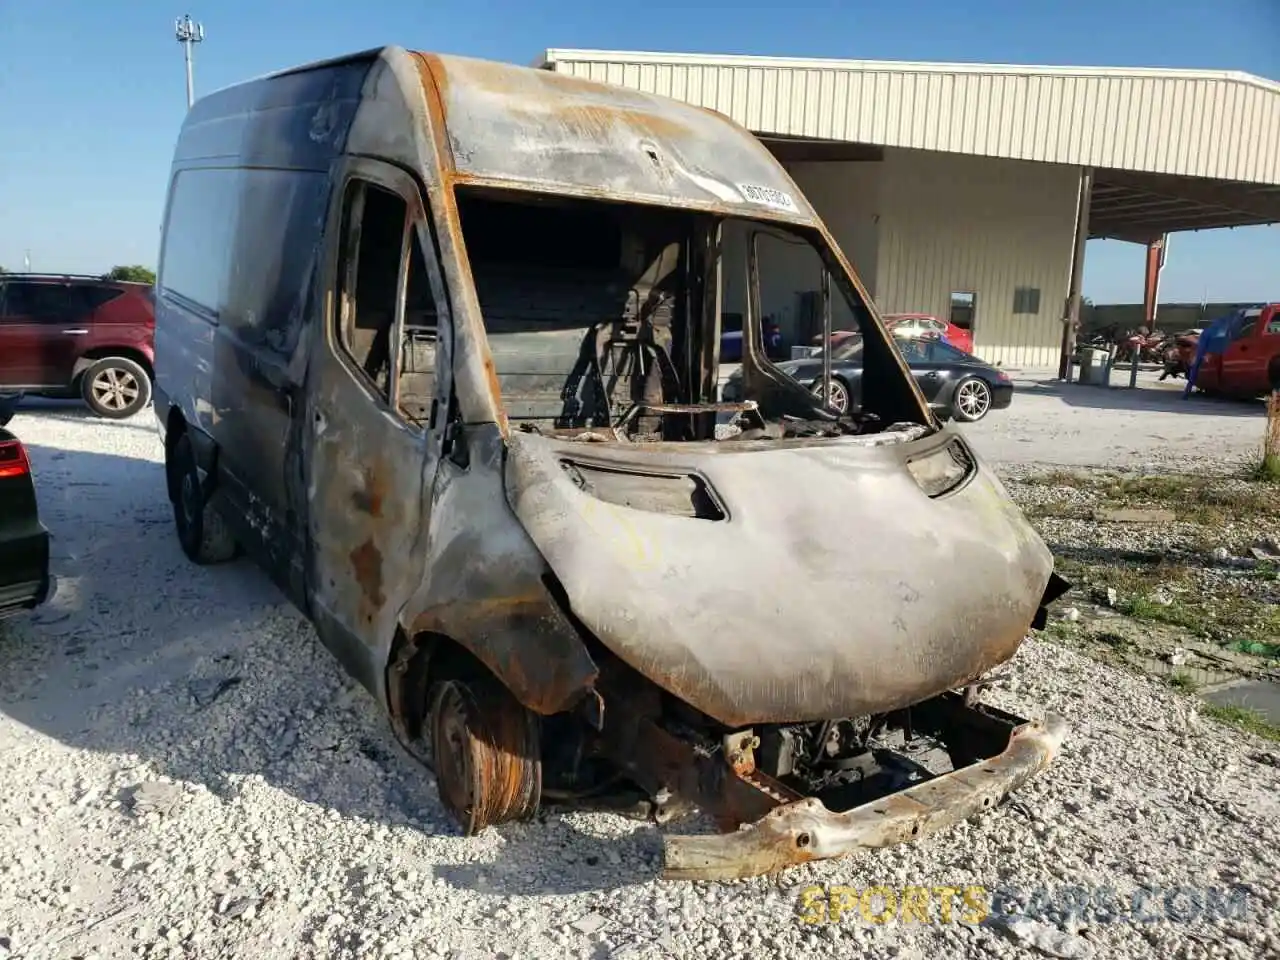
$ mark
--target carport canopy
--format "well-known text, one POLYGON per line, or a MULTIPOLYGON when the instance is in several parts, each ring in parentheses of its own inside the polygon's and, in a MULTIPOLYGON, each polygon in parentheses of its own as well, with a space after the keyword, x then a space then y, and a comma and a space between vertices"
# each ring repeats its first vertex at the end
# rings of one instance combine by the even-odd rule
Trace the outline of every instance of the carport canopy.
POLYGON ((724 113, 758 134, 782 160, 872 160, 889 147, 1069 165, 1092 170, 1088 236, 1149 243, 1166 233, 1280 222, 1280 83, 1234 71, 922 63, 548 49, 540 66, 691 102, 724 113))

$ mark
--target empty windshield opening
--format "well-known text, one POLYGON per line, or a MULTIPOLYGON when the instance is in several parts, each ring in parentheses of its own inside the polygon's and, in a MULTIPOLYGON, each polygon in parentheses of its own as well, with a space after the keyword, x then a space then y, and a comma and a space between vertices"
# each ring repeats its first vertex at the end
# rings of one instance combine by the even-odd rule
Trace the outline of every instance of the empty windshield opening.
MULTIPOLYGON (((581 440, 624 441, 687 441, 735 438, 778 439, 797 436, 863 433, 903 418, 841 417, 783 372, 771 367, 774 389, 760 391, 761 401, 719 397, 720 367, 737 327, 739 345, 745 337, 763 338, 761 323, 750 318, 750 305, 728 306, 724 288, 747 264, 720 233, 721 220, 696 211, 462 187, 456 192, 463 239, 506 416, 515 429, 581 440)), ((779 292, 793 279, 768 269, 763 274, 771 310, 786 298, 779 292)), ((837 313, 843 326, 857 326, 854 312, 837 313)), ((803 239, 789 238, 814 256, 817 252, 803 239)))
POLYGON ((667 408, 714 402, 698 374, 699 328, 689 323, 690 303, 700 288, 699 268, 690 258, 690 243, 696 232, 695 214, 658 208, 503 192, 457 191, 464 240, 506 414, 516 429, 573 436, 595 433, 602 439, 685 440, 707 432, 695 412, 667 408))

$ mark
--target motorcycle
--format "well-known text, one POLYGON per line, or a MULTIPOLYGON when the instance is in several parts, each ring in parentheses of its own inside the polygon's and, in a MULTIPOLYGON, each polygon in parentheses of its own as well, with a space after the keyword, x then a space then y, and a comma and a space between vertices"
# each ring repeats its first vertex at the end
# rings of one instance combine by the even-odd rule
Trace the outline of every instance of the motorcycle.
POLYGON ((1163 361, 1164 349, 1168 339, 1167 334, 1159 331, 1149 332, 1143 327, 1123 338, 1118 348, 1115 360, 1117 364, 1131 362, 1136 355, 1140 363, 1159 363, 1163 361))
POLYGON ((1199 333, 1185 332, 1176 336, 1164 346, 1162 359, 1163 369, 1159 379, 1162 381, 1170 377, 1177 378, 1190 378, 1190 366, 1195 354, 1199 333))

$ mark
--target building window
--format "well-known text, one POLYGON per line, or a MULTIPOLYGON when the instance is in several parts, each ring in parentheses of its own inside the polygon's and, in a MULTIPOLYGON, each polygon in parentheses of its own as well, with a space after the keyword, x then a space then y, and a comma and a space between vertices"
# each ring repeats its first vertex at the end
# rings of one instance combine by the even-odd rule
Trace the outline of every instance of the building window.
POLYGON ((1037 315, 1040 311, 1040 288, 1019 287, 1015 289, 1013 301, 1013 311, 1015 315, 1024 314, 1037 315))
POLYGON ((969 291, 953 291, 950 295, 948 319, 950 323, 962 329, 972 331, 974 327, 976 310, 976 293, 969 291))

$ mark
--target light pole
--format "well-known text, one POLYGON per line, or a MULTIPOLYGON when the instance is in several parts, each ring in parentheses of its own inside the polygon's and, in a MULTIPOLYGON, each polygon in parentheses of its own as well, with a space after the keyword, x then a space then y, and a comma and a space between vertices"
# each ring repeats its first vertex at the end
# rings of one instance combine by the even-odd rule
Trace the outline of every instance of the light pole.
POLYGON ((175 21, 176 40, 184 46, 186 73, 186 86, 189 110, 194 102, 193 71, 192 64, 192 50, 193 44, 204 40, 204 29, 202 24, 193 22, 190 16, 186 16, 175 21))

